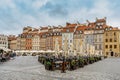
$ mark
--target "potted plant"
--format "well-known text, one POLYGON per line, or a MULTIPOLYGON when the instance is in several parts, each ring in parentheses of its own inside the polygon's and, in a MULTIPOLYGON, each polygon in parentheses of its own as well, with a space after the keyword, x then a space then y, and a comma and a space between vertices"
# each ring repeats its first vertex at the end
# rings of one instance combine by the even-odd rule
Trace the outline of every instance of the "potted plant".
POLYGON ((90 64, 94 63, 94 57, 90 56, 92 57, 89 57, 89 62, 90 64))
POLYGON ((51 67, 52 65, 50 61, 46 61, 45 64, 45 69, 50 70, 51 70, 51 67))
POLYGON ((75 70, 76 68, 76 63, 74 59, 70 61, 72 62, 70 64, 71 70, 75 70))
POLYGON ((78 61, 79 67, 84 67, 84 58, 80 57, 78 61))

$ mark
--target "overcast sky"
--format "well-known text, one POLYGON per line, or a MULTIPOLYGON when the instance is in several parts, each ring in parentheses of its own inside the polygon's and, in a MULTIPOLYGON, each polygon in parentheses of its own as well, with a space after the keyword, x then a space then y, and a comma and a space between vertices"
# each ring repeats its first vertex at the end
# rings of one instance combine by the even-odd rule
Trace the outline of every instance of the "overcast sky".
POLYGON ((73 23, 78 21, 81 23, 85 23, 87 19, 91 21, 94 21, 96 17, 100 18, 107 17, 107 22, 109 25, 117 27, 120 26, 120 0, 0 0, 0 34, 14 34, 16 35, 21 33, 23 28, 23 27, 28 26, 38 27, 41 26, 53 25, 58 26, 56 25, 61 25, 65 26, 66 21, 67 22, 69 22, 73 23))

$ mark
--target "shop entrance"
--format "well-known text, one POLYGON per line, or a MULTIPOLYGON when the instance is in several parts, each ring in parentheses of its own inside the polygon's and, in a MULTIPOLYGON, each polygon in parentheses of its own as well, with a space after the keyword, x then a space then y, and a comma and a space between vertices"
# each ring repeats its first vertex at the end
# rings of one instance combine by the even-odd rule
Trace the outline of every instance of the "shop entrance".
POLYGON ((111 53, 111 56, 114 56, 113 50, 111 53))

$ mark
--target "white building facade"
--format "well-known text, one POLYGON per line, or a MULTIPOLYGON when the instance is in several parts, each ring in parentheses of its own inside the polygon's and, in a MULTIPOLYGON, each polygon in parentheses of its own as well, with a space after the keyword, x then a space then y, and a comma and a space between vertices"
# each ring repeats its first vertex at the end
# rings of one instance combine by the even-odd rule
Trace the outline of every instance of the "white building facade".
POLYGON ((0 34, 0 47, 4 48, 8 48, 8 37, 5 35, 0 34))
POLYGON ((40 50, 40 36, 37 34, 33 36, 32 41, 32 50, 40 50))
POLYGON ((70 55, 74 55, 74 43, 73 39, 74 35, 74 31, 77 25, 78 24, 69 24, 68 26, 67 24, 65 28, 63 28, 62 35, 62 50, 66 53, 64 54, 70 55))

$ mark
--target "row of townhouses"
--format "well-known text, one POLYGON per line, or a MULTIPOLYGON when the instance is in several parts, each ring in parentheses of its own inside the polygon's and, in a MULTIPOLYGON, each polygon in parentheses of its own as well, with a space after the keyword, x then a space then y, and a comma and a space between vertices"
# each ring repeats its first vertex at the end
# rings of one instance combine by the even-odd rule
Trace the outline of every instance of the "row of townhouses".
POLYGON ((101 54, 109 56, 120 56, 120 31, 117 27, 113 27, 106 24, 106 18, 101 19, 95 18, 97 19, 93 22, 91 22, 87 20, 86 24, 81 24, 77 22, 78 23, 66 23, 66 26, 64 27, 60 25, 58 26, 50 26, 37 28, 33 28, 29 26, 23 28, 23 32, 16 37, 14 36, 9 36, 8 39, 8 43, 9 43, 8 47, 13 50, 55 50, 56 48, 56 40, 57 42, 58 47, 59 45, 59 50, 69 51, 67 53, 72 55, 75 51, 77 52, 90 54, 88 53, 94 53, 101 54))

